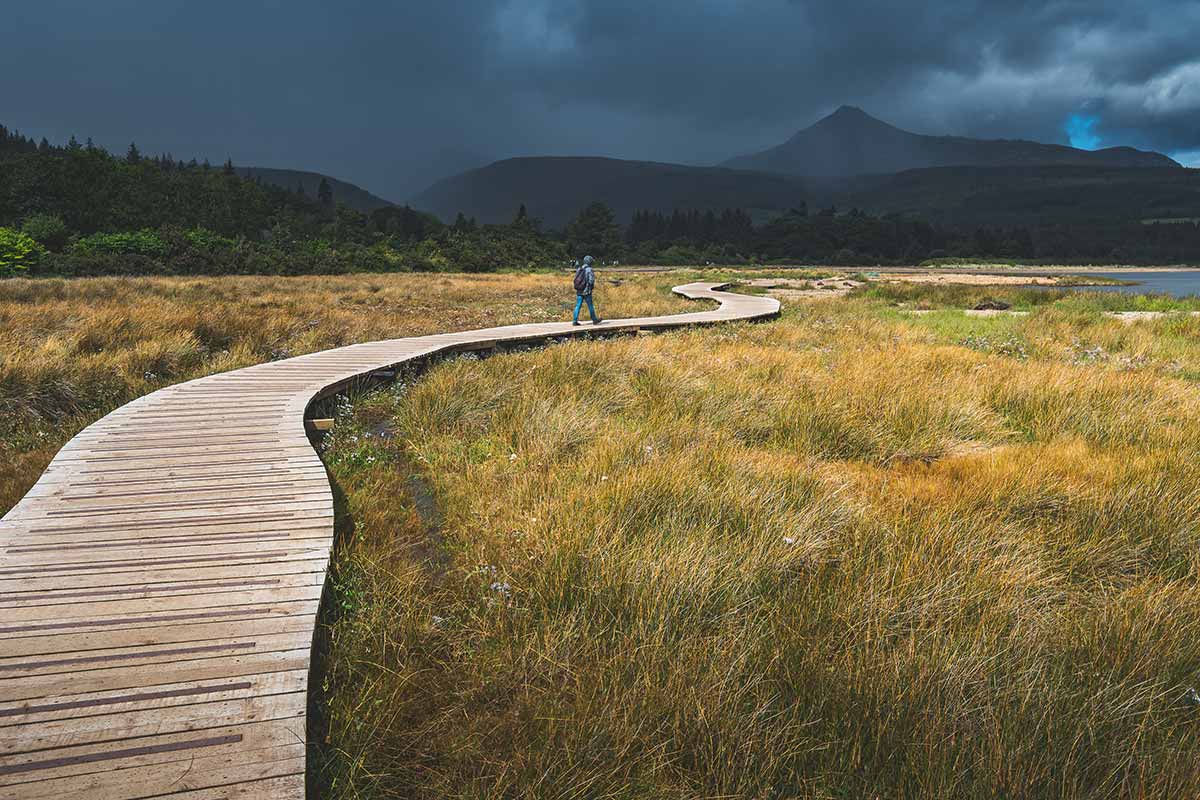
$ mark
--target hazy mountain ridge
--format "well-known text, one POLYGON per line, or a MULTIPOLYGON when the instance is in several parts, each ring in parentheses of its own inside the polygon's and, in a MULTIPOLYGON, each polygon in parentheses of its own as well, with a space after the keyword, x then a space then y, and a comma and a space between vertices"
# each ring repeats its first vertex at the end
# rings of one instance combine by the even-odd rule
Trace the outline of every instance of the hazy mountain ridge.
POLYGON ((715 168, 592 157, 530 157, 504 160, 442 180, 415 197, 414 204, 448 221, 461 212, 482 222, 508 222, 521 204, 551 227, 561 227, 590 202, 599 200, 611 207, 620 221, 628 221, 636 210, 744 208, 760 219, 806 203, 812 209, 834 205, 844 210, 855 206, 872 212, 906 212, 934 219, 975 224, 1022 222, 1135 219, 1200 208, 1200 172, 1186 169, 1164 155, 1123 147, 1094 151, 1021 140, 983 140, 946 136, 927 136, 906 132, 853 107, 844 107, 774 149, 730 160, 715 168))
POLYGON ((582 158, 524 158, 501 162, 439 182, 417 198, 413 204, 451 222, 459 211, 482 222, 509 222, 521 204, 551 227, 561 227, 594 199, 607 203, 622 223, 628 222, 635 210, 646 209, 669 213, 674 209, 744 208, 760 221, 806 203, 811 211, 832 205, 844 211, 854 207, 876 213, 909 213, 934 221, 963 224, 1034 224, 1048 222, 1113 221, 1176 216, 1200 216, 1200 170, 1180 168, 1130 168, 1057 165, 1023 167, 940 167, 842 179, 810 179, 743 171, 582 158))
POLYGON ((527 157, 507 159, 439 181, 413 199, 413 204, 450 222, 460 211, 484 223, 510 222, 523 203, 531 216, 541 218, 547 226, 559 227, 573 218, 580 209, 594 201, 605 202, 622 222, 628 221, 636 210, 651 209, 738 207, 749 210, 781 210, 804 200, 807 184, 801 178, 713 167, 700 167, 595 157, 527 157))
POLYGON ((327 180, 333 193, 334 202, 343 204, 350 208, 365 213, 394 204, 352 183, 320 173, 302 170, 256 167, 237 167, 236 172, 241 176, 253 179, 260 179, 265 183, 295 192, 301 186, 308 197, 315 198, 322 178, 327 180))

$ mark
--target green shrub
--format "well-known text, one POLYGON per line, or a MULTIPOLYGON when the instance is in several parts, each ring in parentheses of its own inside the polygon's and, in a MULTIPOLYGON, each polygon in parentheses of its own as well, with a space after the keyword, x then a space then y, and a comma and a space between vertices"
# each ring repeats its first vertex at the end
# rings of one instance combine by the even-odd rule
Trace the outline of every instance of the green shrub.
POLYGON ((165 256, 168 252, 168 245, 154 230, 144 229, 136 232, 97 233, 79 240, 72 248, 75 252, 86 254, 102 253, 151 256, 165 256))
POLYGON ((322 257, 327 255, 333 251, 333 243, 327 239, 310 239, 299 243, 298 249, 301 254, 322 257))
POLYGON ((38 261, 45 252, 45 248, 30 236, 22 232, 10 228, 0 227, 0 277, 8 276, 27 269, 38 261))
POLYGON ((70 232, 60 216, 49 214, 36 214, 23 221, 22 232, 50 250, 57 251, 62 249, 69 242, 70 232))
POLYGON ((664 264, 676 266, 701 263, 700 259, 694 249, 686 246, 676 244, 668 247, 659 254, 659 258, 664 264))
POLYGON ((203 227, 196 227, 185 232, 184 237, 190 245, 198 249, 213 251, 211 250, 231 249, 236 246, 237 242, 230 238, 221 235, 203 227))

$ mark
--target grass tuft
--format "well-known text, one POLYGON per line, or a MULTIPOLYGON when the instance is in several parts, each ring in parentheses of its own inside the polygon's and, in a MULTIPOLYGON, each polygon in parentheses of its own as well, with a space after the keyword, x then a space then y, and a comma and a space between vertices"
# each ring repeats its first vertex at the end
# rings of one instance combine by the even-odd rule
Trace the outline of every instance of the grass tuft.
POLYGON ((1200 397, 1181 371, 1200 351, 1183 337, 1191 321, 1149 320, 1128 325, 1058 299, 1021 318, 905 317, 865 295, 796 306, 770 325, 737 325, 597 343, 574 342, 524 354, 443 364, 403 392, 372 396, 339 424, 329 452, 355 523, 354 545, 339 551, 335 566, 371 574, 361 607, 329 624, 336 639, 322 701, 333 724, 322 774, 331 797, 1173 797, 1200 794, 1195 709, 1186 691, 1200 682, 1198 553, 1200 397), (397 462, 415 465, 431 488, 441 513, 433 560, 428 525, 411 527, 397 462), (367 421, 388 431, 370 465, 346 455, 362 451, 367 421), (1020 340, 1022 355, 978 343, 1020 340))

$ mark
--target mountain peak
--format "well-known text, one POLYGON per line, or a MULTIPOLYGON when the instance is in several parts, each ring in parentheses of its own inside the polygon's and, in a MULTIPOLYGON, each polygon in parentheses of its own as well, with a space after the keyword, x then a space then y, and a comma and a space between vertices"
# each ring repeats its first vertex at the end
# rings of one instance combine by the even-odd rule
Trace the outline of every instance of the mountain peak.
POLYGON ((861 108, 853 105, 842 105, 827 118, 852 117, 865 117, 875 119, 861 108))
MULTIPOLYGON (((890 129, 891 125, 873 116, 859 107, 850 105, 842 105, 835 111, 817 122, 806 130, 831 127, 841 130, 849 130, 862 129, 867 130, 890 129)), ((800 133, 804 133, 803 129, 800 133)))
POLYGON ((905 131, 873 116, 856 106, 842 105, 836 111, 797 133, 781 145, 762 152, 729 160, 723 166, 759 171, 815 177, 834 177, 869 174, 887 174, 912 169, 946 166, 1005 166, 1082 165, 1118 167, 1179 166, 1161 154, 1114 148, 1098 151, 1085 151, 1059 145, 1047 145, 1028 141, 984 140, 945 136, 926 136, 905 131))

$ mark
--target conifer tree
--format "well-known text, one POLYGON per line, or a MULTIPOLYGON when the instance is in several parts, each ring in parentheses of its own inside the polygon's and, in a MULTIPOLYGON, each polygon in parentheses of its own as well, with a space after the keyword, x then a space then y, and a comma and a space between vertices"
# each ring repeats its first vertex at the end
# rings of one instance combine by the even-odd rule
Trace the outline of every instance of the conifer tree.
POLYGON ((327 179, 323 176, 320 182, 317 193, 318 199, 322 205, 329 206, 333 204, 333 194, 332 189, 327 179))
POLYGON ((566 237, 572 254, 577 256, 592 255, 598 259, 607 260, 620 255, 622 246, 619 229, 610 208, 603 203, 594 202, 580 212, 576 220, 567 226, 566 237))

